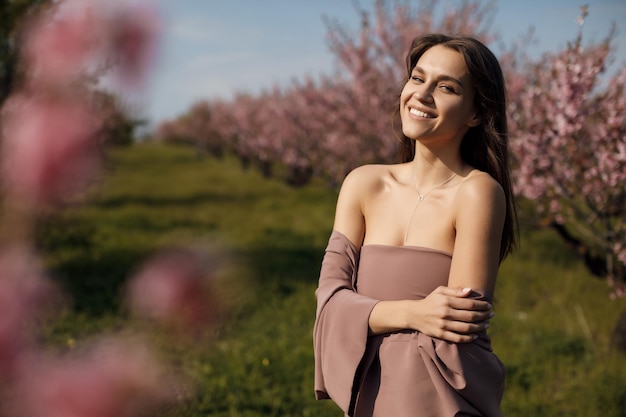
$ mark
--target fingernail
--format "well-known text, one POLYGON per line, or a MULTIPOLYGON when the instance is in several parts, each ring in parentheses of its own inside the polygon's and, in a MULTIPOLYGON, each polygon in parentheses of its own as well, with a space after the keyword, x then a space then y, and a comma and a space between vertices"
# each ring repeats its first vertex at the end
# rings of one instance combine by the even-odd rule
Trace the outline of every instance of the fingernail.
POLYGON ((484 325, 484 329, 488 329, 490 327, 489 323, 487 323, 484 325))
POLYGON ((462 292, 463 290, 463 292, 467 292, 471 291, 471 288, 463 288, 462 292))
POLYGON ((472 340, 476 340, 478 337, 478 335, 473 335, 472 338, 472 340))
POLYGON ((488 303, 488 309, 491 309, 492 308, 492 304, 490 303, 488 303))
POLYGON ((494 316, 495 314, 492 310, 489 314, 489 318, 495 317, 494 316))

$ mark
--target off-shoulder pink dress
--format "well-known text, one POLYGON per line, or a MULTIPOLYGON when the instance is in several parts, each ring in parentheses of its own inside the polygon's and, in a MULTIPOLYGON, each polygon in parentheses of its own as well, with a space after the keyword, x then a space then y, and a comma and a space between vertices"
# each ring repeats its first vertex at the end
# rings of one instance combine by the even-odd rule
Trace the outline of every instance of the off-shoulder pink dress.
MULTIPOLYGON (((405 246, 364 245, 359 252, 345 236, 335 231, 330 238, 320 273, 320 282, 317 292, 318 304, 314 335, 316 367, 315 390, 318 399, 331 398, 350 416, 363 417, 405 417, 501 416, 500 405, 504 387, 505 368, 492 351, 487 333, 482 332, 474 343, 454 344, 427 336, 420 332, 407 330, 372 336, 368 336, 368 321, 371 310, 379 300, 423 299, 440 285, 447 285, 451 261, 451 254, 426 248, 405 246)), ((489 299, 487 295, 475 294, 476 298, 489 299)))

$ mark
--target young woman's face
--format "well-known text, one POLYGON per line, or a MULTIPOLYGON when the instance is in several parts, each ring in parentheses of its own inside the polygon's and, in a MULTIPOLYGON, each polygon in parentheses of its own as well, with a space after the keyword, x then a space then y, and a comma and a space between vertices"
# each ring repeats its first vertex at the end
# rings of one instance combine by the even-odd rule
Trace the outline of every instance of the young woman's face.
POLYGON ((416 64, 409 79, 403 88, 400 99, 400 111, 403 133, 409 138, 425 142, 436 140, 441 144, 454 140, 460 141, 469 128, 478 125, 480 121, 473 103, 475 94, 470 75, 462 55, 454 50, 440 45, 436 45, 425 51, 416 64))

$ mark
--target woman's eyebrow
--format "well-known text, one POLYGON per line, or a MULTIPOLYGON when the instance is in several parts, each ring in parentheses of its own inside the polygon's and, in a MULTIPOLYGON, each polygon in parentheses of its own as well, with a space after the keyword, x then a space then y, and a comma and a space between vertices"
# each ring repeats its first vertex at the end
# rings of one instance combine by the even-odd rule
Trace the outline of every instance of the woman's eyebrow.
MULTIPOLYGON (((463 82, 456 78, 448 75, 443 74, 438 76, 437 75, 437 80, 450 81, 451 81, 457 84, 461 87, 463 88, 464 86, 463 82)), ((413 70, 414 71, 424 74, 425 72, 422 67, 416 66, 415 66, 413 70)))

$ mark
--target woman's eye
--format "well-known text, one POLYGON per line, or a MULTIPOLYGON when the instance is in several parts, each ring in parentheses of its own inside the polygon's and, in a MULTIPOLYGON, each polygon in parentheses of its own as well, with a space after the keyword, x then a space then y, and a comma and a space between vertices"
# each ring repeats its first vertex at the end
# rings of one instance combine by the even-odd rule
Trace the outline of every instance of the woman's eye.
POLYGON ((411 79, 418 82, 423 82, 423 80, 418 76, 412 76, 411 79))
POLYGON ((444 85, 440 85, 440 88, 447 92, 450 92, 453 93, 457 91, 451 86, 443 84, 444 85))

